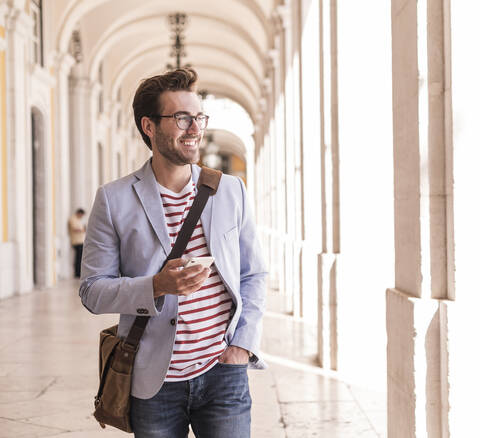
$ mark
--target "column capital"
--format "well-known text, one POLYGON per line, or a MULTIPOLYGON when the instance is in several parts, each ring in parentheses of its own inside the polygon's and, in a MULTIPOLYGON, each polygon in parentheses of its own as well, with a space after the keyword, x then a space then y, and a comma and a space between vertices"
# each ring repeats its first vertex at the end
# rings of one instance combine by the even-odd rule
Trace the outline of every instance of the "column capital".
POLYGON ((276 48, 272 48, 274 49, 269 49, 267 53, 267 61, 271 66, 273 69, 277 69, 279 67, 280 55, 280 51, 276 48))
POLYGON ((64 53, 54 52, 52 56, 51 55, 51 60, 50 65, 52 65, 56 73, 63 75, 68 75, 72 66, 74 65, 75 59, 68 53, 64 53))
POLYGON ((93 85, 88 77, 83 77, 71 76, 70 79, 70 90, 72 91, 76 91, 88 93, 92 92, 93 88, 93 85))
POLYGON ((278 5, 274 10, 274 16, 275 16, 278 23, 283 29, 286 29, 291 28, 292 20, 292 16, 290 2, 288 1, 282 5, 278 5))
MULTIPOLYGON (((6 18, 8 13, 10 9, 9 5, 4 1, 3 0, 0 4, 0 27, 5 27, 6 25, 6 18)), ((4 34, 3 37, 4 39, 4 34)))
POLYGON ((265 96, 267 97, 272 93, 273 83, 272 79, 270 75, 266 75, 268 76, 265 76, 262 82, 262 90, 265 96))
POLYGON ((39 80, 50 87, 54 87, 56 83, 56 81, 55 77, 51 74, 50 74, 49 70, 35 63, 30 63, 27 68, 29 73, 34 76, 39 80))
POLYGON ((274 37, 283 31, 283 24, 281 16, 280 16, 276 10, 277 9, 274 9, 270 18, 271 27, 273 31, 273 37, 274 37))
POLYGON ((263 125, 264 117, 262 113, 258 112, 254 117, 255 118, 254 123, 254 131, 251 136, 255 139, 256 136, 263 134, 264 125, 263 127, 263 125))
POLYGON ((267 106, 267 99, 264 97, 263 97, 258 100, 258 101, 260 112, 260 114, 263 120, 263 114, 265 113, 267 106))
POLYGON ((7 30, 11 31, 16 32, 25 38, 29 36, 33 27, 33 21, 31 17, 27 14, 23 8, 10 7, 6 9, 5 18, 5 25, 7 30))

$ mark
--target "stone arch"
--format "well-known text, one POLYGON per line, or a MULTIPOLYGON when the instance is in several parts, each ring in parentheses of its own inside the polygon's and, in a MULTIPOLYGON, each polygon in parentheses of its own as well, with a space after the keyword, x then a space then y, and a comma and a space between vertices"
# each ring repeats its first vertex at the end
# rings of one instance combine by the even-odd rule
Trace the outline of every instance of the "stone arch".
MULTIPOLYGON (((127 34, 140 31, 144 28, 138 25, 143 21, 155 19, 166 16, 160 13, 153 16, 143 17, 137 17, 129 21, 122 23, 115 23, 107 29, 100 40, 95 45, 92 50, 93 55, 89 58, 88 75, 93 80, 99 64, 108 50, 127 34)), ((227 20, 205 14, 190 14, 190 17, 199 19, 211 22, 211 26, 223 26, 226 32, 231 32, 241 40, 247 44, 253 52, 260 63, 263 64, 263 59, 262 50, 257 42, 247 31, 237 24, 227 20)))
MULTIPOLYGON (((56 46, 59 51, 63 53, 67 51, 70 37, 75 27, 82 17, 93 9, 101 6, 111 0, 79 0, 81 1, 72 2, 68 5, 61 18, 57 36, 56 46)), ((257 2, 256 0, 236 0, 234 2, 243 6, 256 17, 264 31, 270 46, 271 46, 273 37, 272 29, 264 12, 257 2)))
MULTIPOLYGON (((137 60, 158 50, 165 49, 170 49, 170 46, 162 45, 157 45, 153 46, 149 45, 144 45, 146 46, 139 47, 138 50, 130 54, 118 68, 113 75, 114 79, 112 83, 111 91, 110 95, 115 97, 125 76, 133 69, 136 64, 137 60)), ((228 50, 222 47, 211 44, 202 44, 190 43, 189 47, 194 48, 199 47, 217 52, 222 56, 228 56, 234 59, 246 69, 248 70, 250 74, 254 77, 256 82, 260 84, 262 80, 247 61, 239 56, 232 50, 228 50)))

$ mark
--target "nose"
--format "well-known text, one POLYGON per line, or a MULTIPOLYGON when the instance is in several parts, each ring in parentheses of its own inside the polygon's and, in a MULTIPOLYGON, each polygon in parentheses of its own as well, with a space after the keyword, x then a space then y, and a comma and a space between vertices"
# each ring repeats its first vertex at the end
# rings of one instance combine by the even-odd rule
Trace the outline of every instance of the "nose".
POLYGON ((192 134, 198 134, 201 130, 199 127, 198 122, 194 119, 192 119, 192 123, 191 125, 187 131, 187 133, 192 134))

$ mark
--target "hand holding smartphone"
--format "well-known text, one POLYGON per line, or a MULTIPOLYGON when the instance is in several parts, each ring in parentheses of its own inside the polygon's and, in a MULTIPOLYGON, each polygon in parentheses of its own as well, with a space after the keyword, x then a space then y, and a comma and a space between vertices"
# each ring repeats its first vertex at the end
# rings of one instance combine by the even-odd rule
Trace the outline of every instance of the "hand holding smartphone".
POLYGON ((209 268, 213 263, 214 261, 214 257, 209 256, 207 257, 193 257, 188 260, 184 266, 184 268, 188 268, 188 267, 200 265, 205 268, 209 268))

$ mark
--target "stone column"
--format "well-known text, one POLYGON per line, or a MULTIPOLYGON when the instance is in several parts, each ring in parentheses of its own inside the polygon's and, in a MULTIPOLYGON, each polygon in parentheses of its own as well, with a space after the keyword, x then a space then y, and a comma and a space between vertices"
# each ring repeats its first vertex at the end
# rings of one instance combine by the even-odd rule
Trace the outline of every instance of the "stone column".
POLYGON ((292 257, 294 294, 293 299, 293 314, 297 317, 303 316, 303 286, 302 263, 302 243, 305 237, 304 210, 303 169, 303 141, 301 125, 302 119, 301 82, 301 63, 300 58, 301 44, 300 40, 301 30, 301 12, 300 5, 296 2, 286 2, 285 4, 291 16, 291 29, 288 33, 291 41, 288 70, 290 77, 286 80, 289 84, 289 97, 291 101, 290 113, 292 130, 289 138, 293 152, 291 164, 293 202, 289 205, 293 212, 292 223, 292 257))
POLYGON ((7 132, 8 154, 8 196, 9 200, 8 204, 10 220, 8 226, 8 234, 15 243, 16 290, 21 293, 33 289, 33 264, 32 229, 31 211, 28 207, 31 203, 32 174, 28 152, 31 142, 26 127, 30 126, 30 115, 27 109, 27 96, 26 92, 27 76, 26 60, 28 59, 28 45, 32 24, 31 18, 20 8, 11 8, 7 10, 6 21, 7 49, 7 132))
POLYGON ((277 241, 276 237, 277 221, 277 192, 276 177, 278 170, 276 164, 276 140, 275 117, 275 103, 273 69, 271 60, 268 56, 265 61, 266 67, 266 75, 263 82, 263 92, 265 103, 265 120, 264 118, 265 133, 263 149, 264 151, 264 165, 263 169, 266 174, 266 182, 265 193, 267 201, 265 205, 266 209, 265 213, 268 219, 266 228, 268 241, 269 277, 269 289, 273 291, 278 291, 278 278, 279 274, 277 241))
POLYGON ((110 158, 111 162, 110 171, 110 176, 111 180, 116 179, 120 177, 119 173, 117 157, 118 152, 122 153, 123 135, 122 126, 118 126, 117 119, 119 111, 121 111, 120 105, 118 102, 112 101, 109 107, 110 109, 110 119, 108 135, 109 139, 108 139, 110 146, 110 158))
POLYGON ((0 210, 1 214, 0 221, 1 226, 0 233, 0 299, 10 296, 15 292, 16 282, 15 264, 16 260, 15 253, 15 244, 9 231, 9 223, 13 217, 9 208, 9 200, 8 193, 11 182, 9 180, 8 161, 7 124, 7 74, 6 51, 7 47, 5 21, 6 21, 7 5, 3 2, 0 6, 0 210))
POLYGON ((103 171, 104 179, 104 183, 111 181, 114 177, 113 165, 115 165, 114 156, 114 146, 112 142, 112 137, 111 135, 112 129, 116 129, 116 125, 114 117, 113 103, 109 97, 105 95, 104 87, 102 86, 104 97, 104 111, 96 125, 97 127, 96 132, 101 134, 102 142, 104 150, 104 167, 103 171))
POLYGON ((275 148, 274 163, 276 170, 275 178, 276 192, 276 201, 277 209, 275 213, 277 220, 275 232, 276 245, 277 249, 276 253, 278 270, 278 288, 283 301, 285 297, 285 250, 286 222, 285 175, 285 103, 284 82, 283 65, 281 61, 282 57, 282 41, 283 27, 280 19, 276 19, 276 34, 274 37, 274 49, 270 51, 271 64, 273 69, 274 97, 274 110, 275 132, 276 143, 275 148))
POLYGON ((283 110, 284 113, 283 118, 285 120, 284 133, 285 142, 284 147, 285 167, 284 171, 285 177, 285 202, 286 206, 285 213, 285 267, 285 287, 286 291, 285 310, 290 313, 294 313, 294 299, 299 299, 293 297, 298 297, 297 282, 295 277, 294 262, 295 220, 295 166, 294 162, 295 128, 295 123, 296 111, 294 101, 294 97, 295 87, 293 69, 293 46, 292 15, 290 2, 288 1, 283 5, 277 6, 277 12, 282 21, 283 29, 283 54, 282 58, 284 75, 282 87, 283 88, 285 104, 283 110))
POLYGON ((255 189, 254 204, 255 212, 257 223, 260 228, 263 227, 262 204, 263 199, 262 198, 263 194, 262 181, 259 174, 259 165, 260 167, 259 158, 260 160, 259 151, 259 146, 261 143, 262 134, 261 136, 261 123, 259 120, 258 115, 255 121, 253 137, 254 142, 253 163, 254 163, 253 170, 255 182, 254 191, 255 189))
POLYGON ((268 240, 266 234, 267 223, 266 210, 266 202, 265 173, 264 168, 265 164, 263 160, 264 154, 264 138, 263 117, 262 113, 258 113, 256 119, 254 137, 255 135, 255 175, 256 187, 255 185, 256 193, 255 199, 256 207, 256 217, 262 242, 263 251, 266 257, 268 254, 268 240))
POLYGON ((56 237, 55 235, 57 253, 55 270, 57 274, 57 279, 63 279, 70 278, 72 273, 71 252, 68 230, 66 225, 70 216, 74 212, 71 210, 70 195, 70 181, 71 169, 70 162, 69 91, 69 80, 68 78, 71 68, 75 62, 73 57, 66 53, 58 54, 54 57, 54 69, 56 82, 55 95, 55 121, 56 132, 51 134, 55 136, 55 156, 56 167, 55 171, 56 225, 56 237))
POLYGON ((299 2, 298 21, 300 31, 299 52, 300 56, 301 142, 301 182, 303 202, 302 270, 302 282, 304 286, 302 296, 302 316, 311 323, 317 323, 317 291, 317 259, 321 249, 322 229, 318 219, 322 217, 320 166, 320 153, 321 149, 320 134, 320 83, 319 58, 320 54, 319 39, 319 2, 311 0, 303 0, 299 2))
POLYGON ((390 438, 427 437, 449 437, 448 425, 445 421, 445 409, 448 405, 447 354, 447 320, 443 301, 453 295, 453 245, 448 244, 452 235, 453 211, 451 207, 452 175, 451 145, 448 140, 452 120, 447 116, 451 108, 449 76, 450 67, 448 2, 437 0, 411 1, 391 0, 392 35, 394 167, 395 251, 395 288, 387 289, 387 314, 388 434, 390 438))
POLYGON ((96 158, 93 154, 92 139, 92 87, 88 77, 75 75, 70 76, 69 85, 70 93, 69 97, 70 115, 69 123, 70 133, 70 138, 71 198, 70 211, 72 212, 79 208, 83 208, 88 211, 91 205, 91 197, 95 186, 94 173, 96 169, 96 158))
MULTIPOLYGON (((89 111, 90 139, 91 166, 90 171, 91 183, 89 193, 90 191, 90 198, 89 205, 91 205, 97 188, 106 182, 108 175, 106 164, 106 153, 107 147, 106 142, 103 137, 103 130, 105 114, 99 114, 99 98, 102 87, 98 81, 94 81, 90 83, 91 94, 90 92, 89 111), (101 154, 98 148, 99 142, 102 145, 101 154)), ((104 98, 104 109, 106 102, 104 98)))
POLYGON ((340 249, 339 234, 339 189, 338 128, 337 65, 336 56, 337 48, 336 1, 324 0, 320 4, 320 33, 321 55, 319 61, 321 82, 320 87, 320 137, 321 151, 320 167, 321 171, 320 194, 322 207, 321 214, 321 253, 318 258, 318 360, 323 368, 338 369, 337 357, 337 263, 340 249))
POLYGON ((275 30, 274 41, 274 48, 270 53, 274 70, 275 110, 275 121, 277 142, 275 150, 276 154, 277 179, 276 183, 278 188, 277 194, 278 216, 278 223, 277 236, 279 248, 279 291, 282 296, 283 305, 283 310, 286 310, 287 301, 286 300, 288 291, 286 286, 287 276, 286 274, 288 267, 286 263, 286 255, 287 247, 286 243, 287 229, 286 225, 287 221, 286 184, 286 140, 285 97, 285 34, 282 16, 277 7, 274 11, 273 20, 273 26, 275 30))

